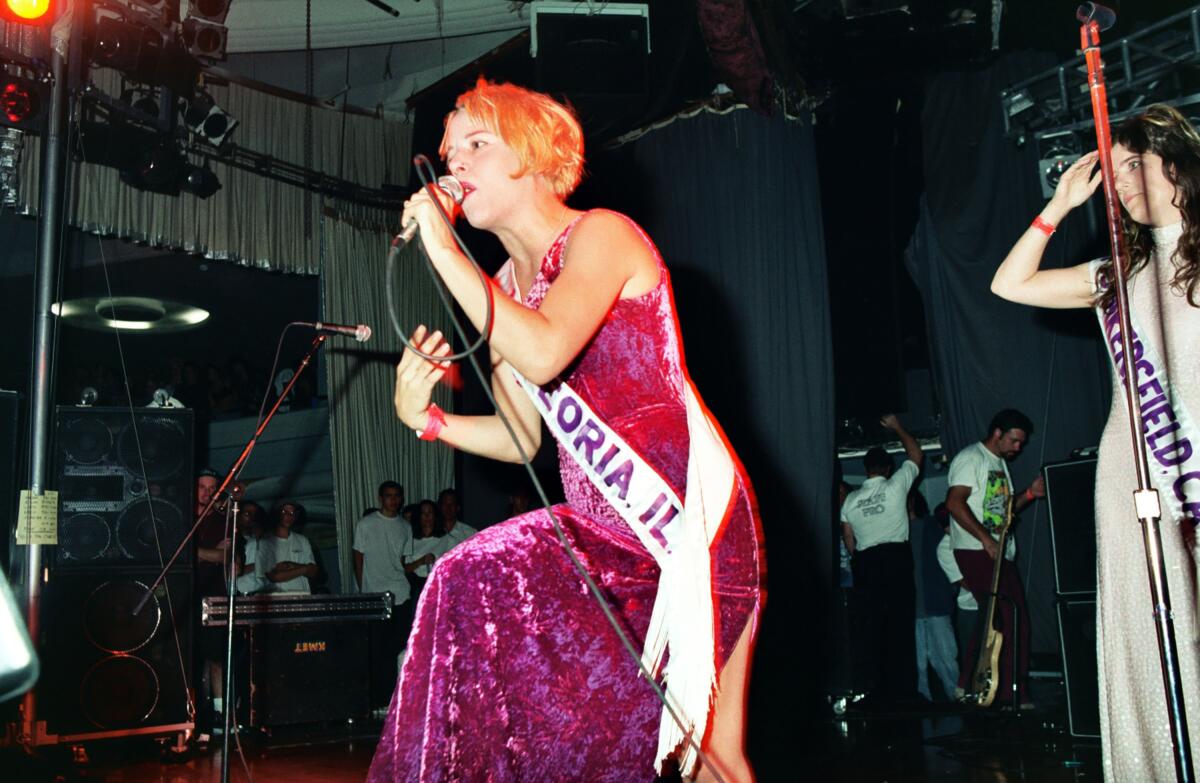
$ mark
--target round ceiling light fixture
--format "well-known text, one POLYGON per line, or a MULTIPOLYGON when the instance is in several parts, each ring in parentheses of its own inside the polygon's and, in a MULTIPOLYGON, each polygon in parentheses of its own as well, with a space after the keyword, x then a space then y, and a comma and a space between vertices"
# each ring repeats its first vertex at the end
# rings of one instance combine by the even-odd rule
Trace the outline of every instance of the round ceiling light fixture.
POLYGON ((115 297, 81 298, 53 304, 50 310, 65 322, 83 328, 101 331, 115 330, 162 333, 181 331, 197 327, 208 319, 210 313, 204 309, 181 303, 146 297, 115 297))

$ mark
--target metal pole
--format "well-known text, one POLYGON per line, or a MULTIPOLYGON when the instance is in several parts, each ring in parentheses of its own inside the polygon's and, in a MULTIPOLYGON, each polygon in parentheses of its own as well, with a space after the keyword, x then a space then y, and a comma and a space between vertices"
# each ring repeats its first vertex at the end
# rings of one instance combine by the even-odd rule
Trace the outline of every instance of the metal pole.
MULTIPOLYGON (((46 129, 42 147, 38 245, 35 269, 35 304, 30 403, 30 440, 29 487, 32 495, 40 496, 45 492, 49 461, 49 445, 52 422, 52 373, 55 339, 55 317, 50 309, 56 295, 60 256, 60 242, 64 227, 64 199, 66 167, 65 133, 67 109, 66 53, 51 45, 49 53, 52 79, 46 129)), ((42 577, 41 545, 31 543, 26 548, 25 566, 26 596, 26 621, 30 637, 35 647, 39 646, 39 618, 42 577)), ((22 705, 22 740, 29 741, 35 737, 36 719, 36 698, 32 688, 24 697, 22 705)))

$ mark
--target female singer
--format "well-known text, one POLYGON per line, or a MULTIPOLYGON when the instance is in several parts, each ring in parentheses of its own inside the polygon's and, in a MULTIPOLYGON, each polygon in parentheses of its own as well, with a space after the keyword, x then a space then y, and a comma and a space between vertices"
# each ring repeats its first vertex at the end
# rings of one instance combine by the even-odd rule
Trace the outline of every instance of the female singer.
MULTIPOLYGON (((448 116, 440 153, 465 190, 461 211, 472 225, 496 234, 511 257, 485 291, 423 189, 406 202, 402 222, 417 221, 422 242, 441 278, 476 328, 484 329, 486 296, 493 299, 492 384, 500 411, 512 422, 526 455, 540 444, 542 420, 556 437, 567 502, 553 508, 567 538, 650 671, 662 679, 683 727, 666 712, 557 539, 547 509, 532 511, 480 532, 445 555, 434 567, 419 602, 408 652, 369 780, 649 781, 671 764, 699 780, 750 781, 753 777, 744 753, 744 707, 752 648, 763 598, 757 513, 749 481, 714 420, 700 402, 686 372, 668 272, 648 236, 626 216, 603 210, 578 212, 564 202, 582 177, 582 129, 568 108, 537 92, 481 80, 448 116), (700 742, 712 768, 701 764, 684 736, 700 742)), ((518 450, 498 416, 451 416, 430 403, 431 389, 448 368, 407 351, 398 365, 395 407, 399 419, 425 439, 504 461, 520 461, 518 450)), ((427 355, 446 356, 450 350, 440 334, 418 327, 411 338, 427 355)))
MULTIPOLYGON (((1200 508, 1200 438, 1190 411, 1200 411, 1200 150, 1200 135, 1174 108, 1155 104, 1119 127, 1114 135, 1113 166, 1129 257, 1129 304, 1135 342, 1142 348, 1135 364, 1150 467, 1162 504, 1162 542, 1193 750, 1200 747, 1200 648, 1197 643, 1195 526, 1200 508)), ((1120 376, 1114 371, 1112 406, 1101 441, 1096 480, 1098 654, 1103 760, 1106 781, 1173 780, 1174 760, 1142 536, 1132 501, 1136 480, 1130 425, 1120 376)), ((998 268, 992 283, 993 292, 1012 301, 1043 307, 1086 307, 1096 309, 1113 366, 1123 368, 1112 264, 1107 258, 1063 269, 1038 269, 1048 239, 1067 212, 1088 200, 1102 179, 1092 172, 1099 155, 1094 151, 1080 158, 1063 176, 1053 197, 998 268)))

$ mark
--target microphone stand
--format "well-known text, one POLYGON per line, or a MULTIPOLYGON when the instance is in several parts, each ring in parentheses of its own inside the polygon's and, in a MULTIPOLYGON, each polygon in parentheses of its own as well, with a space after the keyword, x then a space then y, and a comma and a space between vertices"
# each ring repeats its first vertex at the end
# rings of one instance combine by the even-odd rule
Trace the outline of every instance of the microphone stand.
MULTIPOLYGON (((227 489, 241 472, 260 437, 321 345, 327 338, 326 334, 318 333, 314 338, 310 347, 300 362, 295 372, 259 425, 213 495, 160 573, 132 612, 135 616, 142 611, 153 592, 161 583, 178 558, 194 537, 200 525, 212 510, 227 489)), ((221 782, 229 782, 229 754, 230 714, 233 701, 231 670, 235 604, 234 599, 235 587, 232 583, 237 559, 231 556, 229 598, 227 619, 228 623, 225 678, 225 694, 223 751, 221 765, 221 782)), ((232 526, 236 535, 236 512, 232 526)), ((231 538, 231 547, 235 539, 231 538)))
POLYGON ((1174 754, 1176 780, 1182 783, 1194 782, 1191 752, 1168 585, 1166 578, 1160 527, 1161 509, 1158 491, 1151 485, 1134 361, 1129 358, 1135 356, 1128 299, 1127 254, 1122 229, 1113 170, 1106 90, 1100 53, 1101 17, 1110 25, 1116 16, 1109 10, 1095 3, 1086 3, 1078 8, 1077 17, 1081 24, 1081 47, 1086 58, 1100 164, 1102 172, 1114 272, 1114 287, 1120 322, 1122 355, 1125 359, 1123 387, 1129 419, 1138 487, 1133 496, 1136 516, 1141 524, 1174 754))
POLYGON ((231 728, 237 724, 231 718, 236 710, 236 701, 234 697, 233 672, 234 622, 234 607, 236 595, 237 565, 236 553, 238 501, 234 494, 230 510, 232 515, 229 536, 230 546, 226 551, 233 549, 229 556, 228 583, 227 645, 225 653, 224 684, 223 727, 222 748, 221 783, 229 783, 229 760, 231 728))

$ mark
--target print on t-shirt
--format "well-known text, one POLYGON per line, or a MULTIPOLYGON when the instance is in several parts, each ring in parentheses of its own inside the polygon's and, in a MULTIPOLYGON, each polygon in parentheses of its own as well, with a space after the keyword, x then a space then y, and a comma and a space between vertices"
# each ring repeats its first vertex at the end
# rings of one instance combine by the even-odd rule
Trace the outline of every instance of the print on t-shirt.
POLYGON ((993 470, 988 473, 982 505, 982 516, 981 523, 989 531, 999 531, 1005 524, 1008 497, 1011 491, 1004 470, 993 470))

